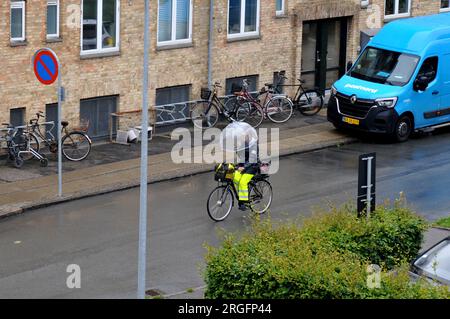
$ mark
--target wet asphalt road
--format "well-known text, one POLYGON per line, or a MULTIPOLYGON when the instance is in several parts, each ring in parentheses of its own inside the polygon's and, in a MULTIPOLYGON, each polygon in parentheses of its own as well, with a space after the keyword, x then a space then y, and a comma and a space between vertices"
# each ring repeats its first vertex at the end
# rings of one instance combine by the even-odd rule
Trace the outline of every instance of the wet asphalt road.
MULTIPOLYGON (((138 188, 62 204, 34 211, 21 216, 0 220, 0 298, 120 298, 135 297, 137 269, 138 188), (66 284, 66 267, 70 264, 78 264, 81 268, 81 289, 67 289, 66 284)), ((271 215, 275 218, 285 218, 311 214, 313 206, 326 206, 329 201, 337 205, 354 200, 356 192, 357 166, 358 155, 365 152, 377 152, 378 177, 377 186, 379 203, 388 198, 394 199, 401 190, 406 194, 408 202, 418 213, 432 221, 450 213, 450 142, 450 133, 444 133, 414 139, 404 144, 362 143, 286 157, 281 160, 280 171, 271 178, 275 195, 271 215)), ((235 231, 242 230, 248 222, 247 215, 235 209, 223 223, 214 223, 206 216, 205 201, 210 191, 215 185, 211 173, 149 185, 149 229, 147 286, 168 295, 204 285, 201 275, 202 263, 205 252, 204 243, 215 245, 220 242, 220 230, 235 231)))

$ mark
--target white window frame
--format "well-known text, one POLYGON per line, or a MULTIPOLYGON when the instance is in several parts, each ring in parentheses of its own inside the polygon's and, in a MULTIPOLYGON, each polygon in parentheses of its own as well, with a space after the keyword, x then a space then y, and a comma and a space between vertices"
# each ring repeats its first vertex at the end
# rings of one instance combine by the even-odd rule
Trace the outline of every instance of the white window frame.
MULTIPOLYGON (((440 8, 440 12, 450 12, 450 3, 449 1, 449 6, 446 8, 440 8)), ((442 3, 438 4, 441 5, 441 4, 442 3)))
POLYGON ((25 33, 26 18, 26 14, 25 9, 26 11, 25 1, 13 1, 12 3, 11 1, 10 12, 10 41, 13 42, 18 42, 25 41, 26 38, 25 33), (14 38, 12 36, 12 9, 22 9, 22 37, 18 37, 14 38))
POLYGON ((184 39, 176 39, 176 16, 177 2, 176 0, 172 0, 172 15, 171 19, 172 23, 171 28, 171 40, 159 41, 159 12, 160 1, 158 0, 157 23, 157 46, 163 46, 175 44, 181 44, 192 43, 192 32, 193 10, 193 0, 189 0, 190 4, 189 13, 189 25, 188 38, 184 39))
POLYGON ((228 39, 243 38, 251 36, 259 36, 260 18, 260 4, 261 0, 257 0, 257 6, 256 27, 256 31, 245 32, 245 8, 246 0, 240 0, 241 2, 241 9, 240 28, 240 32, 231 34, 229 32, 229 18, 230 14, 229 11, 230 7, 230 3, 229 0, 228 0, 227 15, 227 35, 228 39))
POLYGON ((81 5, 80 24, 81 22, 80 35, 80 56, 88 55, 117 52, 120 51, 120 0, 117 0, 116 5, 116 46, 109 48, 102 48, 102 41, 103 19, 103 0, 97 0, 97 26, 101 26, 97 28, 97 49, 83 50, 83 16, 84 0, 82 0, 81 5))
POLYGON ((48 24, 47 27, 47 36, 46 34, 47 39, 52 39, 59 38, 60 34, 60 27, 59 29, 60 23, 60 7, 59 0, 48 0, 47 3, 47 14, 48 12, 48 6, 56 6, 56 34, 49 34, 48 31, 48 24))
POLYGON ((399 7, 399 0, 391 0, 394 1, 394 14, 386 15, 386 2, 389 0, 385 0, 385 18, 386 20, 391 19, 393 19, 405 17, 410 17, 411 15, 411 0, 408 0, 408 12, 406 13, 398 13, 399 7))
MULTIPOLYGON (((281 0, 281 10, 276 10, 276 14, 277 16, 282 15, 286 14, 285 13, 285 0, 281 0)), ((275 5, 276 7, 276 2, 275 5)))

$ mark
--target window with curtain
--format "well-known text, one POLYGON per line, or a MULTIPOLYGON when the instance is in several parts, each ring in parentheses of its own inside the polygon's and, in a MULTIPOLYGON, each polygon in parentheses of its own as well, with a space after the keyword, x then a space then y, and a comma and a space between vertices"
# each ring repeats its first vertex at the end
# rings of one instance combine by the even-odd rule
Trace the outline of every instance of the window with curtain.
POLYGON ((410 16, 411 2, 411 0, 385 0, 385 17, 388 18, 394 18, 399 17, 410 16))
POLYGON ((49 0, 47 3, 47 37, 50 38, 58 38, 59 36, 59 0, 49 0))
POLYGON ((228 0, 228 37, 232 38, 251 35, 258 35, 259 31, 259 20, 260 0, 228 0))
POLYGON ((82 30, 82 53, 97 53, 115 51, 119 50, 119 14, 120 0, 83 0, 83 4, 82 19, 83 23, 82 30))
POLYGON ((11 9, 10 14, 10 37, 11 41, 25 41, 25 1, 12 1, 10 9, 11 9))
POLYGON ((191 42, 192 18, 191 19, 192 12, 192 0, 159 0, 158 15, 158 44, 167 44, 185 42, 191 42))

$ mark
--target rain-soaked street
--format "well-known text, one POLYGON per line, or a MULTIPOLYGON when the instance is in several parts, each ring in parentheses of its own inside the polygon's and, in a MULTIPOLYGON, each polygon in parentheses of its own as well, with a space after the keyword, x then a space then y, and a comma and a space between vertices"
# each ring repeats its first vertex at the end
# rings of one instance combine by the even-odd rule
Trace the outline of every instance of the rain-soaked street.
MULTIPOLYGON (((84 199, 36 210, 23 215, 0 220, 0 298, 52 298, 56 297, 71 298, 134 297, 137 283, 137 241, 139 188, 84 199), (68 264, 80 264, 82 280, 80 289, 67 289, 66 284, 68 264)), ((312 206, 326 206, 330 203, 337 205, 350 201, 355 203, 358 156, 366 152, 377 152, 377 203, 396 198, 401 191, 405 193, 408 203, 419 214, 431 221, 449 214, 450 149, 449 132, 438 134, 417 138, 402 144, 360 143, 282 158, 279 172, 270 178, 274 189, 274 200, 271 212, 271 217, 284 219, 313 213, 312 206)), ((249 214, 235 209, 223 223, 213 223, 206 213, 206 200, 210 191, 215 185, 212 174, 202 174, 186 178, 149 185, 149 227, 147 287, 156 289, 165 294, 172 294, 204 285, 201 274, 203 257, 205 253, 204 243, 217 244, 220 240, 218 236, 222 228, 229 231, 242 230, 248 222, 245 217, 249 214)))

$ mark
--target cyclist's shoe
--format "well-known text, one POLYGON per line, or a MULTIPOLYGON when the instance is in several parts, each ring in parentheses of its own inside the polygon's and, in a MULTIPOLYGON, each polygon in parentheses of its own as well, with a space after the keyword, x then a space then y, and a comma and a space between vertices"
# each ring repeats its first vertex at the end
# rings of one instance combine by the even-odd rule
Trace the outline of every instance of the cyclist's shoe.
POLYGON ((239 205, 239 210, 244 211, 248 210, 247 209, 247 205, 243 202, 240 202, 239 205))

